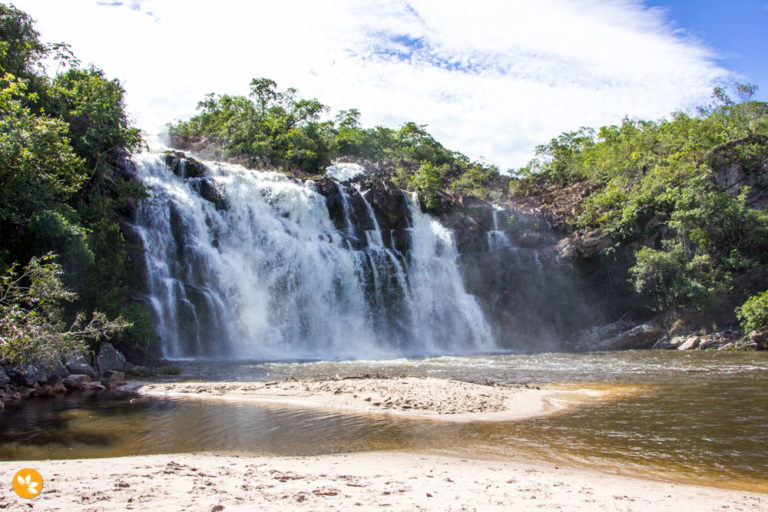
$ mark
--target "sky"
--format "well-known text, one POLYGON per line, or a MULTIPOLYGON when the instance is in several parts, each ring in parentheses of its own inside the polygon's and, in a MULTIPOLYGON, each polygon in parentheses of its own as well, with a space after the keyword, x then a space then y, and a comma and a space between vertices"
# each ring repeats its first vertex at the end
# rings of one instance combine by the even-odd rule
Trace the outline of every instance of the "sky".
POLYGON ((190 118, 205 93, 247 94, 252 77, 269 77, 281 88, 296 87, 301 97, 316 98, 331 108, 330 116, 343 109, 359 108, 363 126, 383 125, 395 128, 408 120, 423 124, 443 145, 504 170, 521 167, 534 155, 535 148, 566 130, 617 123, 624 117, 654 119, 710 102, 713 88, 738 81, 763 86, 756 99, 768 100, 768 0, 477 0, 473 2, 440 0, 287 0, 273 1, 117 0, 16 0, 12 3, 32 16, 44 41, 68 43, 84 64, 93 64, 121 81, 126 90, 126 105, 134 123, 151 135, 161 131, 167 122, 190 118))

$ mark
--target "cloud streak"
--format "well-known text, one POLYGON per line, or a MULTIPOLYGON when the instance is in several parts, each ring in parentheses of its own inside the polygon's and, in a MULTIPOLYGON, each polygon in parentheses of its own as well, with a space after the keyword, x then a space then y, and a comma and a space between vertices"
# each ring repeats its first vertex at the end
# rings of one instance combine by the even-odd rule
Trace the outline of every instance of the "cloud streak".
POLYGON ((362 111, 364 124, 398 125, 407 120, 428 124, 431 132, 448 146, 503 168, 522 166, 532 155, 534 148, 564 130, 619 121, 624 116, 655 118, 707 101, 712 87, 733 77, 717 64, 717 52, 672 26, 663 10, 646 8, 641 2, 626 0, 479 0, 473 3, 426 0, 327 0, 323 2, 288 0, 268 3, 221 0, 215 4, 172 0, 93 1, 17 0, 16 4, 39 20, 39 28, 46 39, 70 41, 76 54, 122 80, 128 92, 128 105, 140 127, 157 131, 165 122, 191 115, 197 102, 208 92, 244 94, 252 77, 265 76, 275 79, 281 87, 296 86, 303 96, 316 97, 336 110, 357 107, 362 111))

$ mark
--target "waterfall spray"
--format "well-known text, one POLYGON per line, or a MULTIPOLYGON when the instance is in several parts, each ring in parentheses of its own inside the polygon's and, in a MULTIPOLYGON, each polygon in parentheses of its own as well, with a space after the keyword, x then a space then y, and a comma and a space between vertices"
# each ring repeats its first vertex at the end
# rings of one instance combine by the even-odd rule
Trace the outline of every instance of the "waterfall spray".
POLYGON ((337 184, 344 210, 342 229, 333 225, 324 197, 313 186, 275 172, 255 171, 228 164, 208 163, 206 177, 186 178, 173 174, 159 154, 148 153, 135 156, 138 176, 151 191, 137 211, 136 228, 145 245, 148 301, 153 309, 164 355, 171 358, 221 357, 243 359, 368 358, 489 351, 496 348, 491 331, 475 298, 466 292, 457 266, 457 255, 451 232, 421 212, 413 198, 407 197, 411 225, 406 228, 410 247, 406 254, 385 245, 373 207, 363 198, 364 212, 355 212, 344 187, 337 184), (353 212, 366 218, 365 240, 348 243, 356 230, 353 212))

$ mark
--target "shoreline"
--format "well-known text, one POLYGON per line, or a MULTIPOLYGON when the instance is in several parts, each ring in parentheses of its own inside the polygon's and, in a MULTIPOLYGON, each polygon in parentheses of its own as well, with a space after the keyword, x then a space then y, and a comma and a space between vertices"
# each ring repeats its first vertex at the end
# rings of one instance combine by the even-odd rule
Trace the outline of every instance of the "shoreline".
POLYGON ((361 453, 290 457, 251 456, 207 453, 153 455, 97 459, 0 462, 2 473, 9 479, 20 467, 36 468, 44 477, 43 493, 32 500, 23 500, 4 486, 0 491, 0 508, 19 509, 32 505, 35 510, 76 510, 99 511, 124 510, 262 510, 268 512, 291 510, 479 510, 664 511, 677 509, 758 511, 768 509, 768 494, 700 486, 618 475, 585 468, 536 461, 510 460, 488 460, 405 452, 365 452, 361 453))
POLYGON ((396 378, 363 376, 334 379, 311 379, 264 382, 131 382, 117 389, 148 397, 241 402, 338 411, 343 413, 388 414, 406 418, 459 422, 490 421, 517 421, 556 413, 588 397, 588 393, 573 391, 479 384, 455 380, 426 377, 402 377, 396 378))
MULTIPOLYGON (((0 509, 71 510, 103 511, 132 510, 261 510, 269 512, 292 510, 473 510, 666 511, 675 509, 756 511, 768 510, 768 493, 692 482, 666 477, 557 461, 520 452, 505 459, 474 453, 464 454, 398 450, 343 453, 312 456, 280 456, 218 452, 204 453, 178 453, 86 459, 0 461, 3 476, 8 482, 19 469, 27 467, 40 471, 44 481, 42 494, 32 500, 22 500, 7 486, 0 489, 0 509)), ((391 378, 366 376, 338 379, 312 379, 265 382, 129 382, 118 389, 152 398, 223 400, 342 411, 348 414, 393 414, 407 418, 446 421, 512 421, 555 413, 591 400, 611 399, 611 395, 595 389, 545 389, 478 384, 446 379, 405 377, 391 378)))

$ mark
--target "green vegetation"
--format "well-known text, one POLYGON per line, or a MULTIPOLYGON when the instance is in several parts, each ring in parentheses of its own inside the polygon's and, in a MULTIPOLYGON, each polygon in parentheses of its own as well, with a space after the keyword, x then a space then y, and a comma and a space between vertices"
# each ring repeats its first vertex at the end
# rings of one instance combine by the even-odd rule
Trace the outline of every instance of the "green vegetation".
POLYGON ((103 335, 116 335, 125 324, 120 315, 134 325, 123 334, 124 338, 145 344, 151 335, 147 311, 128 300, 127 293, 131 263, 119 224, 122 214, 144 194, 140 186, 124 177, 117 168, 120 158, 140 144, 139 132, 129 125, 123 102, 124 91, 118 81, 109 79, 98 69, 81 67, 66 45, 42 43, 30 17, 11 6, 0 5, 0 272, 4 273, 2 356, 18 362, 36 358, 52 358, 86 341, 91 345, 103 335), (61 71, 53 77, 45 73, 44 63, 56 63, 61 71), (37 259, 50 252, 58 253, 57 264, 37 259), (14 270, 23 265, 27 270, 17 277, 14 270), (49 296, 44 300, 36 294, 43 288, 49 296), (83 318, 94 319, 84 325, 83 318))
POLYGON ((160 369, 160 374, 164 376, 173 376, 181 374, 181 368, 176 365, 169 365, 167 366, 162 366, 160 369))
POLYGON ((70 324, 66 321, 63 303, 74 301, 78 296, 63 286, 61 279, 63 273, 61 266, 52 261, 52 255, 47 255, 42 258, 32 258, 22 274, 18 274, 13 267, 0 281, 0 339, 4 340, 0 346, 0 358, 21 365, 39 361, 53 362, 60 354, 85 353, 89 345, 98 342, 124 330, 129 325, 121 318, 109 321, 104 314, 95 312, 87 323, 84 314, 78 313, 70 324))
POLYGON ((745 332, 763 329, 768 327, 768 290, 748 298, 749 299, 736 310, 738 317, 745 332))
POLYGON ((172 142, 175 147, 212 150, 221 157, 235 160, 253 168, 268 166, 280 168, 287 172, 299 171, 310 175, 321 174, 333 159, 348 157, 382 164, 393 181, 402 188, 420 191, 425 206, 434 210, 439 204, 438 191, 477 195, 485 198, 498 200, 505 194, 508 180, 501 176, 497 168, 472 162, 464 155, 447 149, 426 131, 425 126, 410 122, 405 123, 397 130, 383 127, 363 128, 360 123, 360 112, 355 109, 342 111, 332 120, 320 120, 329 108, 316 100, 298 98, 295 88, 279 91, 275 82, 265 78, 252 80, 250 96, 208 95, 198 106, 200 112, 189 120, 168 126, 172 142))
POLYGON ((721 89, 715 89, 715 103, 693 114, 675 113, 671 119, 654 122, 625 119, 620 125, 603 127, 596 131, 586 128, 563 134, 537 149, 537 156, 510 185, 512 192, 538 194, 546 190, 561 191, 573 187, 587 192, 580 203, 580 214, 569 219, 572 226, 587 231, 598 229, 612 237, 614 244, 612 251, 634 251, 634 265, 627 271, 635 290, 649 299, 648 306, 657 311, 691 308, 702 310, 728 305, 732 308, 750 294, 768 286, 768 215, 764 207, 752 204, 751 190, 744 186, 738 194, 725 192, 717 183, 717 177, 737 163, 748 176, 768 160, 768 104, 749 100, 756 87, 737 84, 736 89, 742 102, 736 103, 721 89))

